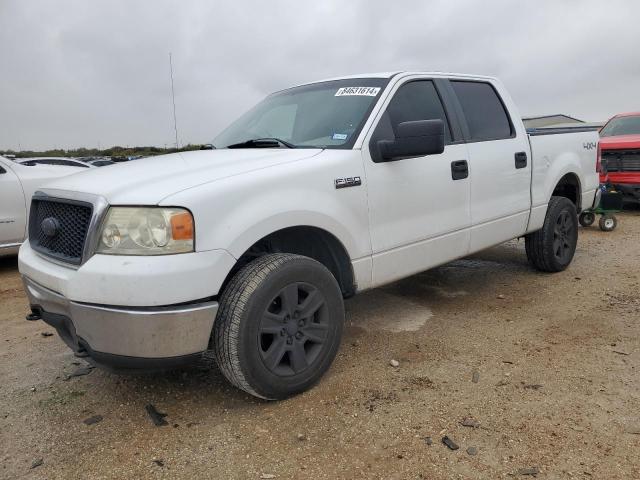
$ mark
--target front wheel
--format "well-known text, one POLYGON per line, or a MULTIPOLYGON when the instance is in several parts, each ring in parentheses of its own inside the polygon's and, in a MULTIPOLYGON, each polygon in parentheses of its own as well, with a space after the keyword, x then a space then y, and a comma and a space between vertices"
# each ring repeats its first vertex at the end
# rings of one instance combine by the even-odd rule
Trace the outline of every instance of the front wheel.
POLYGON ((568 198, 553 196, 550 200, 542 229, 530 234, 525 237, 525 246, 528 260, 536 269, 547 272, 558 272, 564 270, 572 261, 577 244, 578 232, 578 223, 575 206, 568 198))
POLYGON ((267 254, 246 265, 236 273, 221 295, 218 314, 214 324, 211 343, 218 365, 225 376, 233 385, 255 396, 266 399, 282 399, 306 390, 316 383, 330 367, 339 347, 344 323, 344 309, 341 291, 335 278, 322 264, 308 257, 289 254, 267 254))

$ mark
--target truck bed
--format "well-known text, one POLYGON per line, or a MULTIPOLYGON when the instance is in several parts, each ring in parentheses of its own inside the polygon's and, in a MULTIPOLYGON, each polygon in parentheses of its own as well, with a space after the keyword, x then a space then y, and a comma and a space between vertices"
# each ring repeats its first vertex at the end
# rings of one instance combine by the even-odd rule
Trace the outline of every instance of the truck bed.
POLYGON ((531 136, 550 135, 570 133, 585 132, 598 131, 600 127, 596 126, 579 126, 579 125, 575 127, 571 126, 552 127, 545 127, 529 128, 525 131, 531 136))
POLYGON ((599 139, 597 131, 590 127, 563 127, 559 128, 529 129, 528 133, 532 156, 531 208, 531 215, 527 231, 534 231, 542 227, 546 210, 547 203, 556 185, 556 181, 570 171, 575 172, 574 181, 578 182, 582 194, 581 198, 577 199, 581 208, 588 208, 592 206, 599 183, 598 173, 596 169, 597 157, 597 147, 599 139))

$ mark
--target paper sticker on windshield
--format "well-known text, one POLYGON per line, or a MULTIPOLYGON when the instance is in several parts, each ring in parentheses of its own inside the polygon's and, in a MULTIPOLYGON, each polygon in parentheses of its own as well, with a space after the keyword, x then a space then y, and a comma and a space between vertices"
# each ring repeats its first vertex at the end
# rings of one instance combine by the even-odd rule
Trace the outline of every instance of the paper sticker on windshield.
POLYGON ((345 140, 348 138, 348 134, 334 133, 332 136, 332 140, 345 140))
POLYGON ((335 94, 335 96, 371 96, 375 97, 380 91, 380 87, 341 87, 335 94))

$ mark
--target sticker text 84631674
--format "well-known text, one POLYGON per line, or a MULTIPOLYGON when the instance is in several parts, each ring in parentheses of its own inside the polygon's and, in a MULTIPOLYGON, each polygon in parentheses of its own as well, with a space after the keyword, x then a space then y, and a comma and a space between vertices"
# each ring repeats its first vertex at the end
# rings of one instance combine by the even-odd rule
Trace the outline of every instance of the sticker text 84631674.
POLYGON ((335 96, 375 96, 380 92, 380 87, 341 87, 335 94, 335 96))

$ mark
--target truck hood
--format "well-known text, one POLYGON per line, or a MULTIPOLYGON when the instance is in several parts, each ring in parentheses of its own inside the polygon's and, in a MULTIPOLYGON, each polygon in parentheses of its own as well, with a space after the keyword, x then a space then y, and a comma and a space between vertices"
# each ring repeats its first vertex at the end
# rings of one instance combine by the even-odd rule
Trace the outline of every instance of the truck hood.
POLYGON ((289 162, 293 162, 314 156, 323 151, 319 149, 296 149, 264 148, 262 149, 226 149, 185 152, 154 157, 126 162, 99 168, 93 168, 78 174, 46 184, 46 188, 100 195, 104 197, 113 205, 155 205, 168 196, 189 188, 208 183, 221 179, 289 162))
POLYGON ((621 136, 602 137, 599 142, 603 150, 621 149, 630 148, 640 148, 640 135, 619 135, 621 136))

